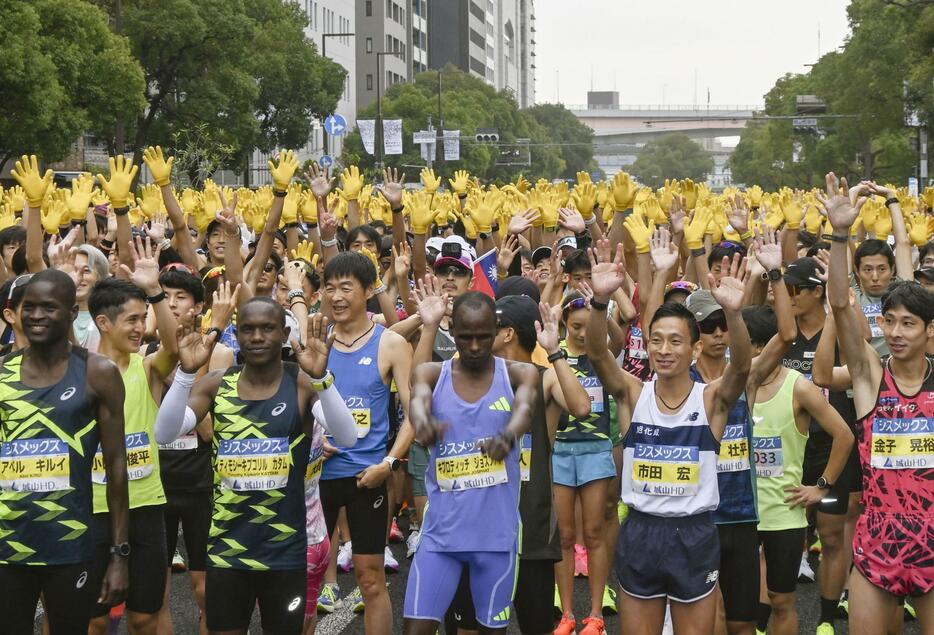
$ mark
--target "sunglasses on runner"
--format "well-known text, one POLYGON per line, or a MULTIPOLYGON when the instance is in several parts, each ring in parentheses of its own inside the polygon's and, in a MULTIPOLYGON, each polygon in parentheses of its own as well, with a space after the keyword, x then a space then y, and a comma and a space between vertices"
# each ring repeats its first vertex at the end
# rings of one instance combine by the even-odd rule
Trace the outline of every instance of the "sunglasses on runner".
POLYGON ((699 329, 701 333, 710 335, 714 333, 718 327, 719 329, 725 333, 728 329, 726 318, 722 311, 715 311, 714 313, 698 323, 699 329))
POLYGON ((795 297, 802 291, 815 289, 818 285, 793 285, 785 284, 788 293, 790 297, 795 297))
POLYGON ((24 274, 15 278, 12 283, 10 288, 6 302, 6 308, 12 309, 12 299, 14 291, 17 287, 25 286, 35 274, 24 274))
POLYGON ((589 303, 586 299, 582 298, 576 298, 571 300, 562 306, 562 310, 566 313, 573 310, 577 310, 587 308, 589 307, 589 303))
POLYGON ((160 271, 160 275, 167 272, 172 271, 178 271, 188 273, 193 276, 197 277, 197 272, 190 266, 184 263, 177 262, 173 262, 164 266, 160 271))

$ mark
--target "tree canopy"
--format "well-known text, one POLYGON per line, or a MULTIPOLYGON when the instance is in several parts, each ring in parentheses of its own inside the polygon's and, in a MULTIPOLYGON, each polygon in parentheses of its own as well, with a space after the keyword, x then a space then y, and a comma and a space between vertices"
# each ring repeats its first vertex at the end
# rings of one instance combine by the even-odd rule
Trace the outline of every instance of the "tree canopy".
POLYGON ((714 167, 713 159, 701 146, 683 134, 671 134, 662 137, 656 141, 647 144, 632 167, 632 173, 641 183, 656 188, 663 186, 666 179, 690 179, 702 182, 714 167))
POLYGON ((913 173, 916 157, 915 130, 905 125, 910 113, 917 113, 919 121, 930 126, 934 119, 934 57, 930 53, 934 44, 934 3, 915 3, 900 6, 884 0, 855 0, 847 7, 851 33, 843 49, 824 54, 807 74, 785 74, 765 96, 765 115, 795 115, 795 95, 815 94, 826 102, 829 115, 856 115, 849 118, 819 120, 819 131, 794 131, 790 119, 749 123, 730 162, 734 180, 774 188, 784 185, 807 187, 820 184, 826 172, 833 170, 851 177, 902 182, 913 173))
MULTIPOLYGON (((444 129, 461 131, 460 161, 440 162, 442 172, 464 169, 484 180, 510 180, 520 173, 531 178, 557 178, 589 168, 593 148, 571 148, 554 145, 574 130, 567 117, 572 118, 577 127, 575 142, 588 143, 593 134, 562 106, 541 106, 534 109, 520 109, 512 95, 505 91, 497 91, 482 80, 448 65, 442 72, 442 112, 444 129), (494 128, 498 130, 501 145, 513 143, 518 139, 530 139, 531 166, 497 165, 502 148, 494 144, 476 143, 473 138, 479 128, 494 128)), ((427 71, 416 76, 413 82, 397 84, 388 88, 382 98, 382 115, 384 119, 402 118, 403 122, 403 155, 384 156, 384 163, 395 166, 424 164, 419 146, 412 143, 412 133, 426 128, 429 116, 433 117, 433 124, 438 128, 438 71, 427 71)), ((348 136, 344 146, 344 161, 372 170, 376 157, 365 152, 359 132, 356 128, 348 136)), ((376 118, 378 105, 374 102, 358 112, 357 119, 376 118)))

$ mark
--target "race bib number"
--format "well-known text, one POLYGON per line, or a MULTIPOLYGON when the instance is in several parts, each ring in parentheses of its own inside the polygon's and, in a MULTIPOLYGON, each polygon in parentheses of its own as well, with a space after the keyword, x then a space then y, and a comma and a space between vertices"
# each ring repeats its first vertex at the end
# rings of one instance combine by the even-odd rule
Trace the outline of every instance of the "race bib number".
POLYGON ((198 445, 198 439, 197 434, 193 429, 192 431, 179 437, 170 443, 158 445, 160 450, 173 451, 192 451, 197 449, 198 445))
POLYGON ((872 428, 871 467, 879 469, 912 469, 929 468, 934 466, 934 426, 930 418, 900 418, 894 419, 874 418, 872 428))
POLYGON ((882 315, 881 304, 876 303, 872 303, 863 306, 862 308, 865 316, 869 324, 871 332, 871 336, 874 338, 880 338, 884 336, 884 334, 879 321, 882 315))
POLYGON ((699 485, 699 448, 692 446, 683 446, 636 444, 634 448, 632 474, 634 485, 642 494, 661 496, 690 496, 697 493, 699 485))
POLYGON ((490 487, 509 482, 504 461, 496 461, 481 452, 475 442, 459 443, 441 443, 436 461, 436 478, 440 490, 448 492, 490 487))
POLYGON ((749 444, 744 432, 744 426, 740 424, 731 424, 726 427, 721 443, 717 464, 717 472, 735 472, 748 470, 750 466, 749 444))
POLYGON ((324 458, 323 447, 320 446, 312 450, 306 471, 305 480, 310 481, 319 477, 323 468, 324 458))
POLYGON ((345 401, 348 408, 355 421, 358 439, 364 438, 370 433, 372 419, 370 410, 362 397, 348 397, 345 401))
POLYGON ((66 443, 58 439, 29 439, 0 443, 0 489, 21 492, 50 492, 70 489, 70 453, 66 443))
MULTIPOLYGON (((128 480, 138 480, 151 475, 154 469, 154 459, 148 433, 144 432, 139 432, 125 435, 125 443, 128 480)), ((94 457, 92 468, 92 481, 99 484, 107 484, 106 471, 100 444, 94 457)))
POLYGON ((784 474, 782 440, 780 436, 774 436, 772 437, 761 437, 753 439, 753 445, 757 477, 766 478, 773 478, 780 477, 784 474))
POLYGON ((260 491, 280 489, 286 486, 290 469, 289 438, 269 438, 267 439, 221 439, 217 454, 217 469, 223 488, 238 491, 260 491))
POLYGON ((530 481, 530 473, 532 449, 532 438, 530 432, 523 435, 520 444, 520 473, 521 481, 526 482, 530 481))
POLYGON ((600 414, 604 412, 604 393, 602 384, 598 378, 594 377, 580 377, 579 380, 590 398, 591 404, 591 414, 600 414))

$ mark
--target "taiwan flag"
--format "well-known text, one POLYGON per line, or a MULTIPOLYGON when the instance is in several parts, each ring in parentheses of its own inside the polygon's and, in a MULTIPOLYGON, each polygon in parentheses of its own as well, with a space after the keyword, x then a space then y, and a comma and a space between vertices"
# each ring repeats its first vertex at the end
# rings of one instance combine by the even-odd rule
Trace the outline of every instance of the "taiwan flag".
POLYGON ((497 262, 497 250, 493 248, 474 262, 474 276, 473 290, 484 293, 495 299, 495 294, 498 289, 497 262))

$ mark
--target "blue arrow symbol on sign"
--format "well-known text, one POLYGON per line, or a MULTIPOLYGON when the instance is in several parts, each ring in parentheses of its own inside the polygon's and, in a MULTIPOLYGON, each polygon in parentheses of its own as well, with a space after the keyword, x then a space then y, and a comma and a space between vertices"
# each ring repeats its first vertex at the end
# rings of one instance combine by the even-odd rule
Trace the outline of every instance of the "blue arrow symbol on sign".
POLYGON ((332 114, 325 119, 324 124, 325 131, 332 136, 340 136, 346 133, 347 125, 347 121, 342 115, 336 114, 332 114))

